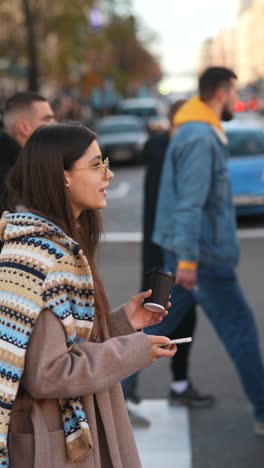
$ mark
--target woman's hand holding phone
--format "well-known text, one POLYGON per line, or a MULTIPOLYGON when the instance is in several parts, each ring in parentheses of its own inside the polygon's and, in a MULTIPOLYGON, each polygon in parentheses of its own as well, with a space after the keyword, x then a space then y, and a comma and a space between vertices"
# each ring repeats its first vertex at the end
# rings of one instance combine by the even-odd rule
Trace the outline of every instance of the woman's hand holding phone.
POLYGON ((151 361, 154 362, 158 359, 162 357, 172 358, 175 354, 177 350, 176 344, 170 344, 170 339, 166 337, 162 336, 150 335, 146 335, 150 340, 151 341, 152 349, 152 357, 151 361))

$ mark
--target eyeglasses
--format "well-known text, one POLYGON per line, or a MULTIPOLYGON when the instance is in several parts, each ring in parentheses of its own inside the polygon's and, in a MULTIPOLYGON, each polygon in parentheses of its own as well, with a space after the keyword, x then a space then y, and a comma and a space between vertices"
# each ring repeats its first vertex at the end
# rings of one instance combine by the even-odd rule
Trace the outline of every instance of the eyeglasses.
POLYGON ((107 174, 107 171, 110 170, 110 165, 109 158, 107 157, 101 162, 97 163, 97 165, 95 166, 80 168, 76 168, 71 170, 73 171, 86 170, 94 169, 98 169, 102 170, 105 178, 106 178, 107 174))

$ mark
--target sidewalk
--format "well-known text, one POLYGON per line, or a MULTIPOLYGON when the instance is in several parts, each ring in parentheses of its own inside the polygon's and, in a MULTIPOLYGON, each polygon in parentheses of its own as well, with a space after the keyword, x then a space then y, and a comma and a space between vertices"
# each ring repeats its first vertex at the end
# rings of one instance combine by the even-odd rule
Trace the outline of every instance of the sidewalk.
POLYGON ((191 447, 189 431, 189 421, 188 410, 182 407, 170 408, 166 400, 144 400, 141 404, 133 407, 137 411, 151 421, 151 426, 147 429, 134 429, 135 436, 143 468, 192 468, 191 453, 191 447))

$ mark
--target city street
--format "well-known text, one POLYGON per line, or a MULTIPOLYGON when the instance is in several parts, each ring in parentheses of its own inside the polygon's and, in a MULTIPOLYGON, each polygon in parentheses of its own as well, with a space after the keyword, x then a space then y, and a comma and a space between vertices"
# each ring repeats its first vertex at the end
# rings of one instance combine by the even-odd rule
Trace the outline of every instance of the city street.
MULTIPOLYGON (((214 394, 217 400, 215 409, 187 412, 187 423, 181 410, 169 411, 166 402, 170 377, 168 361, 163 360, 149 367, 140 376, 140 394, 145 399, 154 399, 156 406, 140 405, 137 409, 152 419, 153 432, 151 436, 168 440, 168 444, 159 441, 164 450, 162 464, 147 462, 143 468, 163 466, 167 468, 221 468, 225 466, 232 468, 263 468, 264 458, 264 441, 255 437, 253 433, 250 407, 243 394, 232 366, 214 332, 201 311, 199 316, 198 327, 191 360, 191 375, 194 383, 200 389, 214 394), (181 440, 188 451, 188 444, 181 433, 188 431, 190 426, 190 440, 191 454, 183 458, 181 440), (166 414, 170 430, 170 438, 164 420, 166 414), (175 416, 175 446, 173 440, 173 420, 175 416), (158 433, 154 430, 157 425, 162 426, 158 433), (156 408, 160 408, 160 419, 156 408)), ((102 242, 99 254, 100 269, 113 307, 123 302, 138 291, 140 282, 140 251, 143 167, 130 167, 114 168, 115 177, 109 191, 108 206, 103 215, 106 242, 102 242)), ((254 308, 264 351, 264 324, 263 269, 264 223, 259 219, 239 224, 239 235, 241 239, 241 261, 239 269, 239 275, 250 302, 254 308)), ((149 429, 135 431, 140 451, 146 447, 153 448, 153 458, 157 439, 146 440, 149 429)))
MULTIPOLYGON (((70 465, 70 459, 83 467, 85 451, 94 467, 134 468, 138 459, 127 437, 127 414, 122 415, 112 395, 112 379, 117 365, 131 372, 126 355, 135 359, 135 339, 122 355, 122 366, 113 341, 101 346, 97 355, 84 354, 73 360, 68 373, 68 361, 59 350, 87 335, 95 310, 82 297, 91 297, 90 277, 80 262, 95 261, 113 309, 142 291, 143 197, 146 164, 152 164, 153 178, 149 177, 147 191, 155 190, 155 178, 162 170, 164 152, 168 150, 159 222, 169 249, 173 238, 180 262, 176 282, 193 289, 217 330, 217 334, 199 305, 181 324, 181 336, 193 335, 186 378, 186 361, 161 359, 139 372, 137 390, 130 398, 140 403, 126 402, 143 468, 264 468, 264 438, 254 434, 263 432, 262 369, 255 329, 235 279, 232 285, 226 262, 237 257, 228 175, 237 212, 237 233, 241 249, 237 275, 256 321, 264 361, 264 0, 157 1, 137 0, 53 1, 0 1, 0 212, 4 214, 1 224, 0 307, 0 466, 47 466, 50 459, 59 468, 70 465), (21 409, 20 379, 25 369, 26 392, 36 405, 39 396, 45 400, 63 398, 67 405, 61 408, 66 443, 46 445, 47 433, 53 439, 61 426, 49 405, 41 404, 39 415, 34 423, 35 404, 21 409), (83 210, 95 211, 106 204, 107 208, 102 211, 103 231, 96 254, 93 260, 97 223, 86 226, 83 210), (61 337, 49 323, 52 317, 41 314, 38 339, 29 339, 43 304, 55 313, 65 329, 61 337), (202 222, 203 244, 198 262, 212 262, 212 269, 198 269, 199 277, 196 285, 195 234, 202 222), (221 336, 238 367, 244 387, 254 404, 257 424, 234 367, 217 335, 221 336), (84 385, 77 375, 81 367, 84 380, 91 370, 96 386, 84 385), (75 397, 94 394, 84 412, 75 397), (4 211, 22 207, 29 214, 5 216, 4 211), (194 209, 205 203, 206 211, 199 219, 194 209), (56 223, 71 240, 51 227, 50 220, 56 223), (175 405, 178 400, 184 400, 196 409, 175 405), (92 436, 94 450, 88 453, 89 431, 92 436), (34 372, 39 347, 42 359, 34 372), (193 226, 182 234, 179 224, 188 229, 190 218, 193 226), (73 375, 73 390, 65 384, 73 375), (108 188, 109 169, 115 173, 108 188), (48 423, 38 430, 37 420, 48 423), (219 270, 221 285, 214 279, 219 270), (77 404, 67 404, 69 395, 77 404), (177 377, 185 380, 171 383, 177 377), (191 200, 192 209, 185 210, 191 200)), ((176 305, 170 309, 166 330, 180 321, 186 310, 179 311, 182 291, 177 289, 176 305)), ((145 222, 151 231, 154 207, 146 215, 145 222)), ((94 275, 96 296, 105 302, 94 275)), ((146 250, 144 254, 156 263, 158 255, 146 250)), ((152 357, 160 348, 152 348, 152 357)))

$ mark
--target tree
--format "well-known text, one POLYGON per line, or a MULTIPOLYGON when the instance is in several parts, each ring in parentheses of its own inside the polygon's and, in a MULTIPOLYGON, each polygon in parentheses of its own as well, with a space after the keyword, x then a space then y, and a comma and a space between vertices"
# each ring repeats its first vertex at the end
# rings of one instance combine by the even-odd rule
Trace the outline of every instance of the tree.
POLYGON ((130 0, 100 0, 106 9, 106 23, 96 30, 90 25, 89 14, 96 0, 30 0, 0 0, 0 16, 5 19, 0 31, 0 53, 9 58, 14 65, 26 63, 28 72, 28 88, 36 91, 43 81, 71 85, 75 83, 80 85, 87 76, 86 83, 92 75, 96 83, 105 77, 112 77, 121 91, 125 90, 128 85, 145 80, 155 82, 160 76, 160 71, 157 59, 150 53, 144 43, 138 36, 135 18, 130 13, 130 0))
POLYGON ((144 44, 137 36, 137 27, 135 18, 132 14, 126 17, 114 15, 105 29, 105 40, 109 47, 111 47, 110 64, 111 73, 115 76, 123 91, 128 83, 132 83, 139 84, 143 82, 155 83, 161 78, 161 71, 157 60, 147 49, 144 44))
POLYGON ((39 69, 38 56, 37 37, 35 33, 36 16, 32 7, 30 0, 22 0, 22 6, 24 14, 25 20, 26 39, 26 43, 28 62, 28 90, 33 91, 38 91, 39 87, 39 69))
POLYGON ((4 0, 0 0, 0 11, 1 19, 5 18, 5 24, 1 24, 2 35, 0 31, 0 48, 14 63, 26 60, 28 73, 28 89, 37 90, 39 86, 40 74, 57 79, 61 79, 69 76, 71 68, 74 63, 82 63, 87 45, 87 13, 92 4, 93 0, 47 0, 4 0), (56 38, 52 46, 57 50, 50 50, 50 37, 56 38))
POLYGON ((92 0, 65 0, 62 2, 59 0, 55 0, 50 7, 43 11, 42 24, 44 34, 47 40, 53 37, 53 49, 48 52, 42 48, 42 57, 44 63, 53 77, 59 80, 65 81, 70 80, 73 70, 84 64, 88 48, 89 26, 87 18, 93 2, 92 0))

